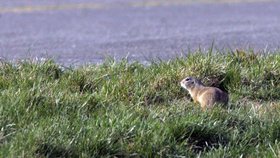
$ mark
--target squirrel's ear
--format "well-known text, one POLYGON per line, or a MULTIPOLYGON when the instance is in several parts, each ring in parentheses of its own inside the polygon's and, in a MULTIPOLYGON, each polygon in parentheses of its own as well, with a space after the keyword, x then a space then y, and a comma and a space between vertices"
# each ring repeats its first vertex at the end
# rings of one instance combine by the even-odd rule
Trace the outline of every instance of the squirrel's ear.
POLYGON ((202 80, 197 79, 195 82, 199 84, 204 85, 201 81, 202 80))
POLYGON ((201 82, 197 79, 196 78, 193 82, 197 84, 198 83, 199 83, 201 82))

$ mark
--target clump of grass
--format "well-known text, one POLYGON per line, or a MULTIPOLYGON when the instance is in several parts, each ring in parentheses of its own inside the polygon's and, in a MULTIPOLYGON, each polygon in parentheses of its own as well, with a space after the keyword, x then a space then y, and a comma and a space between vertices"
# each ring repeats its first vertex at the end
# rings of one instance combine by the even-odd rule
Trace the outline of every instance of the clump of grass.
POLYGON ((131 63, 124 60, 118 62, 109 60, 100 65, 93 65, 75 68, 63 68, 50 60, 42 62, 23 61, 18 63, 0 62, 0 157, 78 157, 109 157, 113 156, 122 157, 136 156, 143 157, 168 157, 185 156, 194 157, 198 156, 215 157, 238 157, 243 156, 254 157, 258 156, 263 157, 279 156, 280 120, 278 116, 280 111, 280 57, 277 52, 273 54, 255 54, 242 51, 237 51, 226 53, 198 52, 179 58, 168 61, 154 62, 148 67, 137 62, 131 63), (226 109, 218 107, 206 112, 202 112, 200 107, 192 102, 188 94, 179 86, 179 81, 186 76, 194 76, 200 78, 206 85, 219 87, 230 94, 230 108, 226 109))

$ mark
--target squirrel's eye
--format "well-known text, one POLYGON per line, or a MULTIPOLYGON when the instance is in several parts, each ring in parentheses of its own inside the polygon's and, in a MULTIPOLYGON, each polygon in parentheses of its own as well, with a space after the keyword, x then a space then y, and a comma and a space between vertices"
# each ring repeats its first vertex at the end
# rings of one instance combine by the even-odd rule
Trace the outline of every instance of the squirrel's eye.
POLYGON ((185 81, 189 81, 191 79, 187 78, 186 77, 185 81))

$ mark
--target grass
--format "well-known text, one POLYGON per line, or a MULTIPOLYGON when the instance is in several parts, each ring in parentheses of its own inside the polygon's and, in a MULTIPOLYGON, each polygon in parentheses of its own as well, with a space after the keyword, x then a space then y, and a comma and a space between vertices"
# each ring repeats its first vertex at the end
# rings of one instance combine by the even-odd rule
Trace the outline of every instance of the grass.
POLYGON ((0 157, 131 157, 200 157, 280 157, 280 56, 278 52, 255 55, 251 52, 245 52, 241 51, 225 53, 193 52, 184 57, 166 61, 153 62, 149 67, 136 62, 130 63, 124 60, 118 62, 109 59, 101 65, 92 65, 76 68, 64 68, 51 61, 38 62, 29 60, 12 63, 2 61, 0 65, 0 157), (194 76, 200 78, 206 85, 218 87, 230 93, 230 103, 228 108, 224 109, 219 107, 203 112, 200 107, 192 102, 190 96, 179 85, 179 81, 186 76, 194 76))

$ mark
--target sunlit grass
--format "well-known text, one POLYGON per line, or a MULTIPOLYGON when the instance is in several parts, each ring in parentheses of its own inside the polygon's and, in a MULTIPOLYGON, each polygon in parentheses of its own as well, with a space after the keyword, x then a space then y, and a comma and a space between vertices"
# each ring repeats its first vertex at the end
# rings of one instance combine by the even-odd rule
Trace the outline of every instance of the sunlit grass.
POLYGON ((117 62, 110 59, 100 65, 93 65, 76 68, 63 68, 52 61, 36 62, 28 60, 16 63, 2 61, 0 65, 0 157, 54 157, 58 156, 69 157, 132 156, 154 157, 158 156, 169 157, 180 156, 195 157, 199 155, 209 157, 238 157, 242 155, 246 157, 279 157, 280 121, 279 115, 280 109, 280 57, 279 52, 255 55, 249 52, 238 51, 226 53, 197 52, 186 56, 168 61, 154 62, 148 66, 135 62, 130 64, 125 60, 117 62), (212 110, 203 112, 200 107, 192 102, 190 96, 179 85, 179 81, 186 76, 194 76, 200 78, 206 85, 218 87, 230 93, 230 107, 225 109, 218 107, 212 110))

